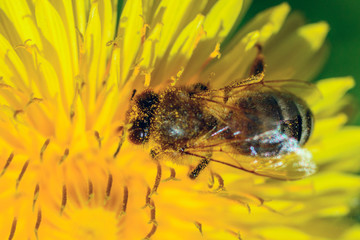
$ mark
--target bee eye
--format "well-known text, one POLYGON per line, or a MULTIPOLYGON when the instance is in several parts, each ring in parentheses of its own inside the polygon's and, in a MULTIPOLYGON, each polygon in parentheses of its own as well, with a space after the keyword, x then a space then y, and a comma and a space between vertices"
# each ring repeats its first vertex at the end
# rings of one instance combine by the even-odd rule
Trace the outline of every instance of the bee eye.
POLYGON ((132 126, 129 130, 129 139, 132 143, 137 144, 142 144, 148 141, 150 133, 150 129, 149 124, 150 126, 150 122, 148 119, 144 119, 142 120, 138 120, 134 121, 132 126))
POLYGON ((149 132, 148 129, 137 128, 135 129, 130 130, 129 139, 132 143, 137 144, 142 144, 148 141, 149 136, 149 132))

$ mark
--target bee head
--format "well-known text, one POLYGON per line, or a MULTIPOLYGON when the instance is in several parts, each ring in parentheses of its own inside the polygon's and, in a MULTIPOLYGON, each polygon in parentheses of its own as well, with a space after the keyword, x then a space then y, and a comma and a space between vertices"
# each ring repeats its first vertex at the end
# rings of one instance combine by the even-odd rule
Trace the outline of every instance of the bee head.
POLYGON ((132 113, 130 113, 130 116, 135 116, 129 121, 132 125, 129 130, 129 139, 132 143, 137 144, 144 144, 149 140, 151 124, 154 113, 158 106, 159 102, 159 95, 149 90, 147 90, 136 96, 135 105, 133 108, 132 113))

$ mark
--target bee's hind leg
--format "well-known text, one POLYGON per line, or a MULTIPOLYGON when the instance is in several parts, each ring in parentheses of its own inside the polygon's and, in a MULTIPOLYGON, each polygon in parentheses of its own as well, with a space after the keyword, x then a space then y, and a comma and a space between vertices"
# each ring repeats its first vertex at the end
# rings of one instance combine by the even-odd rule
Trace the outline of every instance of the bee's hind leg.
POLYGON ((204 157, 199 163, 189 174, 189 178, 193 180, 197 178, 201 171, 206 168, 209 163, 209 162, 208 158, 204 157))
POLYGON ((224 99, 224 103, 226 103, 230 95, 231 91, 237 88, 241 88, 246 86, 263 83, 263 82, 265 75, 265 67, 264 56, 262 52, 262 47, 259 43, 254 46, 256 47, 258 52, 257 53, 256 57, 253 62, 250 69, 250 73, 248 78, 237 80, 228 85, 223 88, 225 95, 224 99))

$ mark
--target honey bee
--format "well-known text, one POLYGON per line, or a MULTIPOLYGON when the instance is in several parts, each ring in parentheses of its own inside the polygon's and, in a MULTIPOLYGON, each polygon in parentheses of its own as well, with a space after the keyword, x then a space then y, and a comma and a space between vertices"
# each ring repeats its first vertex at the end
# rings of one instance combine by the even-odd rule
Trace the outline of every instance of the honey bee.
POLYGON ((166 156, 176 162, 183 158, 195 159, 194 166, 189 173, 190 179, 195 179, 207 165, 218 163, 247 172, 262 176, 285 180, 293 180, 302 178, 315 173, 316 166, 313 162, 310 152, 303 148, 304 144, 308 141, 314 126, 314 117, 306 102, 284 87, 289 84, 292 88, 312 88, 308 83, 292 80, 282 80, 264 81, 264 58, 259 44, 258 53, 250 71, 250 77, 236 82, 220 89, 210 89, 205 84, 199 83, 189 86, 170 87, 157 93, 151 90, 146 90, 135 96, 133 103, 128 112, 128 140, 134 144, 145 144, 151 141, 151 157, 159 159, 166 156))

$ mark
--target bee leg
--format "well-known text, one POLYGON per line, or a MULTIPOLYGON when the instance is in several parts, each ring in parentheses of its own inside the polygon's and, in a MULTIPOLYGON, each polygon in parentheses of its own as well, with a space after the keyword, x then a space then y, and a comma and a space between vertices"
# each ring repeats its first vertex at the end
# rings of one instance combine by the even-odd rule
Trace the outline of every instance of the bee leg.
POLYGON ((193 180, 197 178, 201 171, 206 168, 209 163, 209 162, 208 158, 204 157, 196 167, 190 172, 189 177, 189 178, 193 180))
POLYGON ((259 44, 254 45, 256 46, 258 50, 257 55, 251 67, 250 72, 250 77, 258 78, 262 79, 260 80, 262 81, 264 77, 265 69, 264 56, 262 52, 262 46, 259 44))
POLYGON ((254 84, 258 84, 263 82, 265 75, 265 67, 264 56, 262 53, 262 46, 259 44, 254 45, 257 47, 258 51, 255 59, 251 67, 250 71, 250 75, 248 78, 237 81, 232 83, 224 88, 225 97, 224 98, 224 103, 226 103, 230 95, 230 92, 234 89, 254 84))

